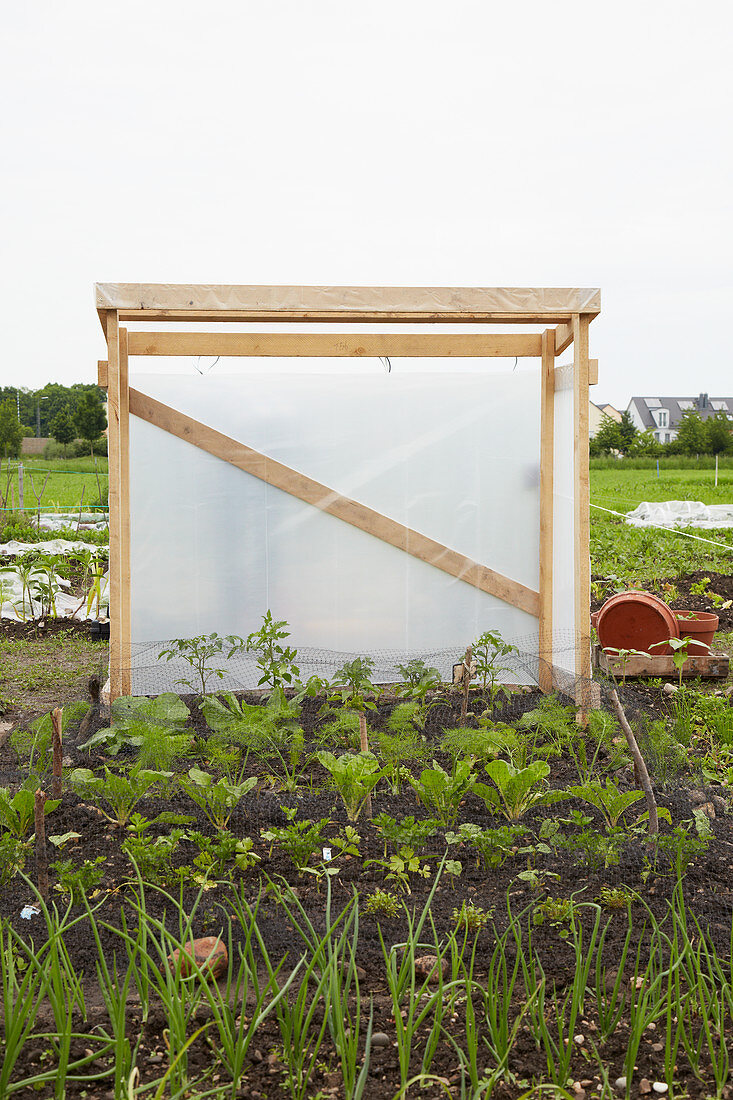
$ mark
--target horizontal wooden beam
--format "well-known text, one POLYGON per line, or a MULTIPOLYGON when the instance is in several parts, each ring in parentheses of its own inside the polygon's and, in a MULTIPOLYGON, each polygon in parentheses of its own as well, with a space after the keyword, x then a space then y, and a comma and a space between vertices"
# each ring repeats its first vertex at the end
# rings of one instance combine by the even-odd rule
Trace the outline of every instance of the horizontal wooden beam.
POLYGON ((98 361, 97 365, 98 371, 98 386, 103 389, 107 389, 108 385, 108 361, 98 361))
POLYGON ((573 315, 565 310, 523 313, 463 311, 419 312, 397 310, 393 311, 368 311, 343 309, 329 310, 269 310, 265 309, 247 310, 166 309, 154 308, 121 308, 119 312, 119 322, 169 322, 262 323, 297 322, 320 323, 393 323, 398 324, 415 323, 484 324, 567 324, 573 315))
POLYGON ((195 332, 129 332, 129 354, 134 355, 159 356, 183 356, 206 355, 269 357, 370 357, 389 356, 410 358, 417 357, 539 357, 541 353, 541 335, 511 334, 378 333, 372 334, 195 332))
POLYGON ((332 489, 220 432, 131 388, 129 392, 130 413, 285 492, 429 564, 458 579, 537 617, 539 613, 539 593, 482 565, 412 529, 336 492, 332 489))

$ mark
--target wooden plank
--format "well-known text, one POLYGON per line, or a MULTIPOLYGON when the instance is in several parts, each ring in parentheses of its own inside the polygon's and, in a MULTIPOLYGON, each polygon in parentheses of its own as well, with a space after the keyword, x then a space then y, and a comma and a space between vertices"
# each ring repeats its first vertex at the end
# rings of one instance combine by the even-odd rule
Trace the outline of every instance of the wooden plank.
POLYGON ((97 367, 98 369, 98 386, 103 389, 106 389, 108 384, 108 365, 107 361, 98 361, 97 367))
POLYGON ((590 683, 592 676, 590 625, 590 569, 589 546, 590 523, 589 460, 589 443, 588 331, 589 322, 587 317, 576 315, 573 320, 574 364, 573 376, 574 398, 574 521, 575 613, 576 677, 580 691, 578 702, 582 714, 593 706, 590 694, 590 683))
POLYGON ((220 355, 228 356, 327 357, 537 357, 541 355, 541 336, 532 334, 419 334, 401 333, 351 334, 312 333, 154 332, 130 332, 129 337, 129 355, 167 356, 220 355))
POLYGON ((119 630, 120 687, 122 695, 129 695, 131 690, 131 595, 130 572, 130 494, 129 471, 129 382, 128 359, 128 331, 122 327, 119 331, 119 510, 120 517, 119 532, 120 575, 119 630))
POLYGON ((124 322, 164 322, 265 323, 296 322, 319 323, 383 323, 406 324, 410 323, 451 324, 568 324, 573 315, 566 311, 556 311, 545 313, 480 312, 476 311, 432 312, 384 311, 366 312, 345 309, 296 311, 282 310, 228 310, 130 309, 119 310, 119 319, 124 322))
POLYGON ((573 341, 574 333, 572 323, 559 324, 555 333, 555 354, 558 355, 565 351, 573 341))
POLYGON ((598 363, 598 359, 589 359, 589 386, 597 385, 599 380, 598 363))
POLYGON ((113 310, 106 313, 108 361, 108 473, 109 495, 109 594, 110 640, 109 652, 110 666, 110 697, 115 700, 122 693, 121 665, 121 565, 120 469, 119 409, 120 399, 119 342, 119 328, 117 316, 113 310))
MULTIPOLYGON (((630 678, 661 677, 678 680, 679 672, 674 665, 672 656, 641 654, 623 658, 603 650, 597 645, 594 650, 594 661, 602 671, 613 674, 617 679, 630 678)), ((683 678, 727 678, 730 668, 730 658, 727 654, 709 654, 688 657, 682 668, 683 678)))
POLYGON ((539 613, 539 594, 519 583, 498 573, 364 505, 341 495, 330 488, 203 424, 131 388, 129 392, 130 413, 188 442, 287 493, 469 584, 537 617, 539 613))
POLYGON ((547 328, 542 335, 541 411, 540 464, 540 523, 539 546, 539 686, 543 692, 553 691, 553 565, 554 411, 555 330, 547 328))
POLYGON ((371 317, 413 320, 444 320, 467 316, 494 321, 521 318, 547 324, 558 320, 567 322, 577 313, 595 316, 600 310, 600 291, 594 288, 478 287, 289 286, 108 283, 95 286, 97 309, 114 309, 138 315, 177 311, 188 318, 264 315, 278 317, 336 320, 371 317))

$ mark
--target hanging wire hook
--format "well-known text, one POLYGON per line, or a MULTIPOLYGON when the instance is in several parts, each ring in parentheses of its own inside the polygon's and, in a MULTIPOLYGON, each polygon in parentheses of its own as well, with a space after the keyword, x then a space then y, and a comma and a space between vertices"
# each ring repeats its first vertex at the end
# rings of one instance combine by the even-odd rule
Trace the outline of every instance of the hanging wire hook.
POLYGON ((385 356, 379 356, 380 360, 386 369, 387 373, 391 373, 391 362, 389 357, 385 356))
POLYGON ((202 356, 198 356, 194 367, 198 373, 203 377, 204 373, 208 374, 218 362, 221 356, 217 356, 214 361, 209 368, 205 372, 200 369, 198 365, 202 356))
POLYGON ((518 356, 515 356, 515 362, 513 368, 513 372, 516 370, 518 362, 518 356))

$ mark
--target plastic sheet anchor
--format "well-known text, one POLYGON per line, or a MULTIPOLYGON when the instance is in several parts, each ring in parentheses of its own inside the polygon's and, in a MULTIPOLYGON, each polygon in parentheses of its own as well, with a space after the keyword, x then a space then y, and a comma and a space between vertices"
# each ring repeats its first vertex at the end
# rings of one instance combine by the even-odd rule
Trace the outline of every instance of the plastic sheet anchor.
POLYGON ((40 914, 41 910, 36 906, 32 904, 26 904, 22 909, 20 915, 24 919, 30 919, 34 916, 40 914))
POLYGON ((323 861, 328 862, 332 860, 332 849, 329 847, 323 847, 323 861))

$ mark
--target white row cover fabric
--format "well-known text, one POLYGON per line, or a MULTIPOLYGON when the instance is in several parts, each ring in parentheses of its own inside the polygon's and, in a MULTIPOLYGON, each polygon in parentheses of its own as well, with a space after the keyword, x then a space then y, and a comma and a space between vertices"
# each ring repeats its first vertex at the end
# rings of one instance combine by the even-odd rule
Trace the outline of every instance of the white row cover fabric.
POLYGON ((85 530, 102 530, 108 526, 108 516, 103 513, 81 513, 74 513, 41 513, 40 520, 34 515, 30 516, 30 522, 40 530, 53 531, 62 530, 72 527, 78 527, 85 530))
POLYGON ((733 527, 733 504, 707 505, 699 501, 673 501, 662 502, 642 502, 632 511, 626 513, 626 522, 635 527, 653 526, 670 528, 681 527, 691 527, 704 529, 725 528, 733 527))
MULTIPOLYGON (((43 601, 41 587, 46 585, 47 577, 39 571, 32 573, 30 579, 30 592, 23 586, 23 582, 13 566, 0 567, 0 618, 10 619, 16 621, 28 621, 37 616, 43 601)), ((86 605, 88 597, 80 597, 66 591, 70 586, 66 579, 54 573, 56 590, 53 600, 53 614, 59 618, 87 619, 86 605)), ((100 584, 100 618, 106 618, 108 614, 109 596, 109 577, 106 573, 100 584)))
MULTIPOLYGON (((484 630, 498 630, 508 642, 538 635, 537 619, 285 493, 132 415, 130 421, 132 653, 158 641, 212 633, 246 635, 257 629, 266 610, 289 623, 294 645, 347 654, 389 652, 417 654, 454 647, 457 655, 484 630)), ((132 374, 129 385, 534 590, 538 589, 540 401, 540 371, 474 374, 359 373, 352 369, 342 375, 267 374, 188 376, 132 374)), ((555 528, 555 576, 563 596, 557 603, 564 637, 573 624, 572 434, 563 423, 555 432, 570 441, 555 480, 556 502, 570 500, 555 528)), ((564 419, 572 418, 572 389, 563 395, 564 419)), ((564 658, 570 672, 575 665, 572 649, 564 658)))
POLYGON ((101 551, 109 549, 107 545, 103 546, 75 540, 56 539, 52 540, 45 540, 35 543, 25 543, 15 540, 5 543, 0 543, 0 557, 16 557, 34 551, 53 554, 65 554, 77 551, 89 550, 95 555, 101 551))
POLYGON ((95 287, 97 309, 152 310, 281 311, 285 312, 324 311, 447 313, 507 313, 528 314, 588 312, 595 314, 600 311, 600 290, 588 288, 526 288, 362 287, 218 285, 98 283, 95 287))

